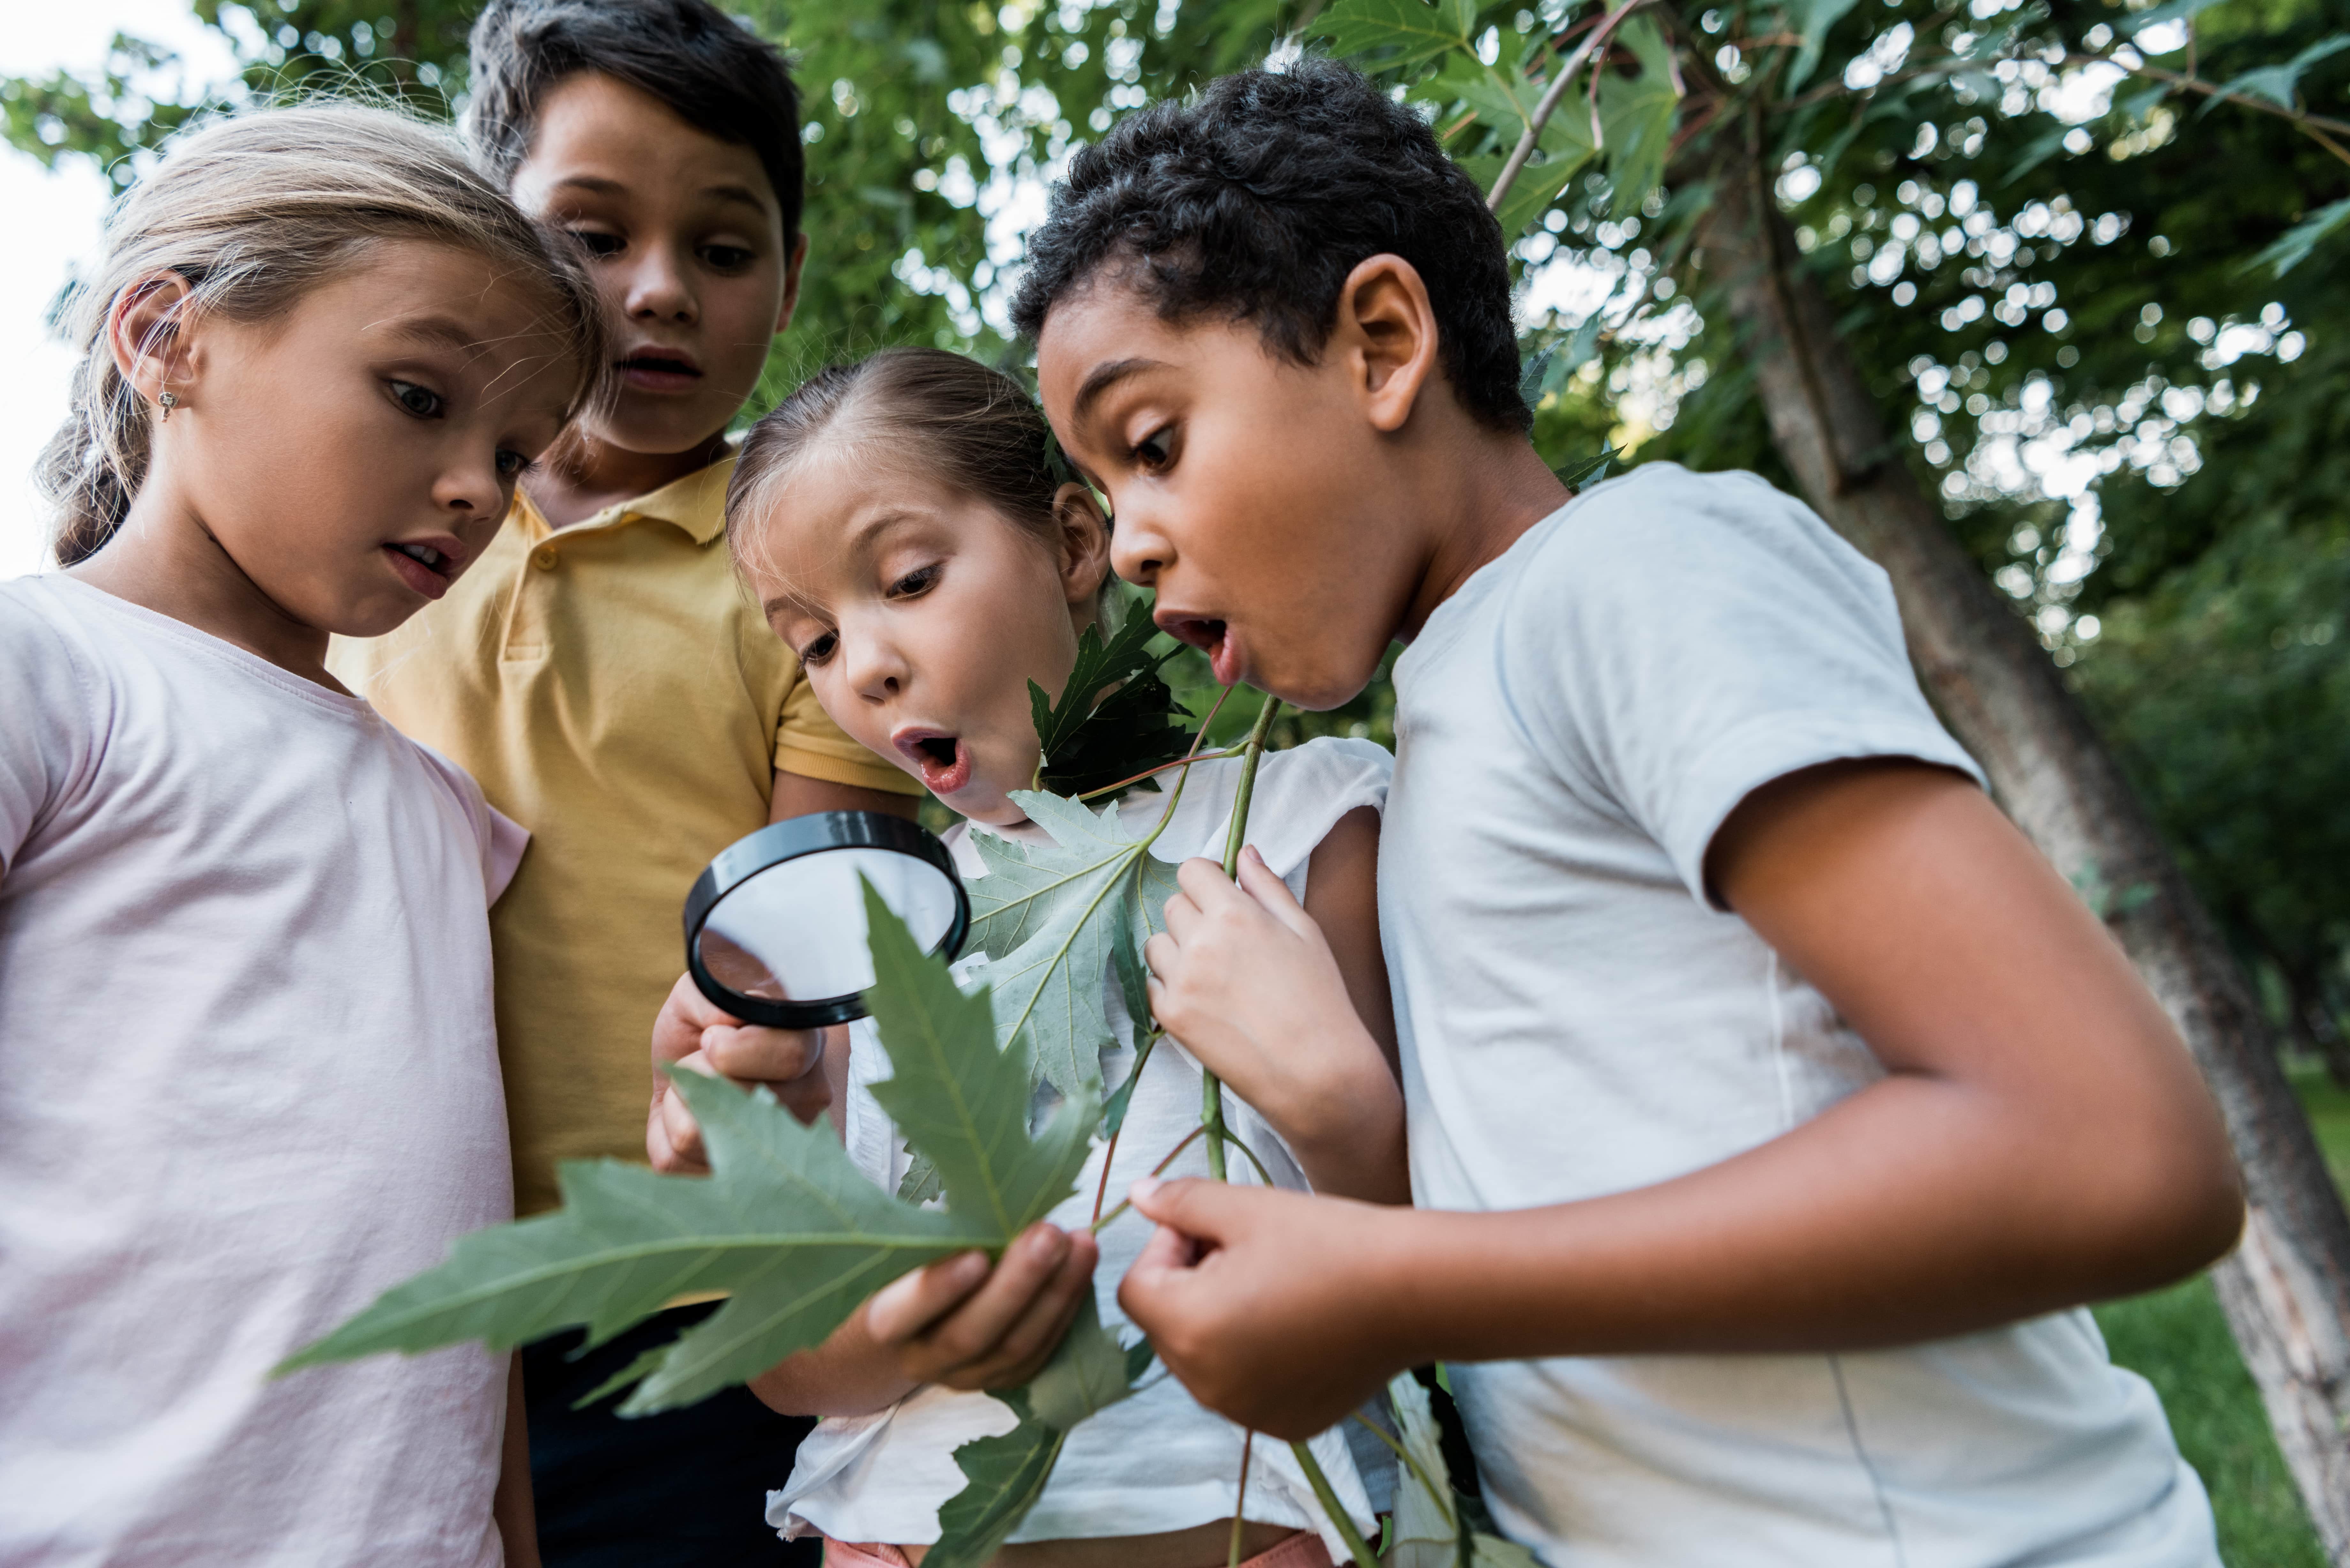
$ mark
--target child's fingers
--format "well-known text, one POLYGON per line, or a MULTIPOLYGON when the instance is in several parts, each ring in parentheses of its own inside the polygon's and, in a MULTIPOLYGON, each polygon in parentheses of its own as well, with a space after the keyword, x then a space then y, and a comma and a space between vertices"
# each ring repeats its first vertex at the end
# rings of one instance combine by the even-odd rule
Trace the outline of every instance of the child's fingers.
MULTIPOLYGON (((887 1309, 878 1322, 868 1308, 868 1324, 878 1338, 900 1343, 899 1366, 907 1374, 925 1382, 943 1381, 951 1373, 993 1362, 1006 1337, 1028 1317, 1039 1295, 1053 1287, 1073 1251, 1071 1236, 1042 1221, 1018 1237, 992 1272, 949 1310, 905 1332, 886 1333, 897 1321, 887 1309)), ((1084 1267, 1091 1269, 1090 1246, 1084 1267)))
POLYGON ((701 1048, 717 1073, 738 1081, 777 1085, 796 1080, 822 1065, 823 1040, 818 1031, 796 1031, 736 1024, 730 1021, 704 1028, 701 1036, 701 1048))
POLYGON ((736 1024, 740 1022, 719 1009, 701 993, 689 973, 679 976, 655 1021, 652 1043, 653 1063, 674 1062, 702 1048, 702 1032, 714 1026, 736 1024))
POLYGON ((875 1340, 886 1345, 909 1342, 970 1295, 989 1277, 989 1262, 984 1253, 973 1250, 911 1272, 874 1294, 866 1305, 866 1327, 875 1340))
POLYGON ((1193 857, 1183 862, 1178 868, 1177 880, 1181 892, 1204 914, 1213 915, 1232 902, 1238 896, 1238 889, 1218 861, 1202 857, 1193 857))
MULTIPOLYGON (((671 1084, 665 1079, 657 1085, 649 1131, 649 1151, 656 1168, 671 1173, 706 1173, 709 1168, 699 1123, 671 1084)), ((717 1075, 706 1059, 698 1052, 672 1063, 675 1067, 712 1076, 717 1075)))
POLYGON ((743 1085, 764 1085, 802 1123, 812 1123, 831 1103, 831 1089, 823 1074, 824 1046, 820 1031, 800 1032, 722 1023, 702 1031, 702 1054, 717 1073, 743 1085))
POLYGON ((1255 846, 1244 846, 1239 863, 1239 886, 1278 922, 1298 935, 1319 935, 1319 929, 1282 878, 1273 873, 1255 846))
POLYGON ((1018 1386, 1036 1376, 1065 1338, 1085 1296, 1093 1290, 1092 1274, 1098 1253, 1093 1236, 1076 1231, 1068 1236, 1069 1246, 1057 1270, 988 1353, 942 1376, 939 1380, 947 1386, 969 1390, 1018 1386))
POLYGON ((1191 1178, 1165 1180, 1147 1177, 1134 1181, 1128 1193, 1136 1210, 1164 1227, 1170 1227, 1198 1241, 1212 1246, 1227 1241, 1229 1229, 1246 1210, 1245 1200, 1234 1201, 1241 1190, 1224 1183, 1191 1178))

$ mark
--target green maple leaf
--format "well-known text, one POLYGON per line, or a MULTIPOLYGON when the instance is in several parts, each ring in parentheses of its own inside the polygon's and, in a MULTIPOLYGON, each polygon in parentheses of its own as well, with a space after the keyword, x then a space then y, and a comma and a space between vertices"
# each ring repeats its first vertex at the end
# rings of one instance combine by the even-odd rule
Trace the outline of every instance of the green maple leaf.
POLYGON ((1056 794, 1077 795, 1102 789, 1186 754, 1193 734, 1172 717, 1181 711, 1159 670, 1180 649, 1149 651, 1159 632, 1146 609, 1139 604, 1129 607, 1124 624, 1105 643, 1098 626, 1088 627, 1080 638, 1076 661, 1057 701, 1034 681, 1029 682, 1033 722, 1040 742, 1039 784, 1056 794))
POLYGON ((1020 1418, 1013 1431, 962 1444, 953 1455, 968 1484, 940 1510, 941 1539, 925 1558, 926 1568, 979 1568, 992 1559, 1040 1497, 1069 1431, 1085 1419, 1128 1397, 1153 1357, 1148 1340, 1122 1347, 1100 1323, 1093 1294, 1088 1291, 1067 1336, 1037 1377, 1022 1388, 993 1393, 1020 1418))
POLYGON ((1176 888, 1175 868, 1149 855, 1156 830, 1139 838, 1128 834, 1114 801, 1097 814, 1079 803, 1041 792, 1015 792, 1012 797, 1054 840, 1050 846, 1017 843, 983 833, 972 837, 988 872, 968 888, 972 917, 970 946, 992 959, 983 975, 994 996, 997 1037, 1007 1041, 1023 1033, 1034 1043, 1037 1069, 1063 1096, 1099 1096, 1101 1050, 1114 1043, 1101 999, 1117 932, 1122 925, 1137 950, 1162 927, 1164 904, 1176 888))
POLYGON ((1442 0, 1434 6, 1419 0, 1338 0, 1314 23, 1314 33, 1330 40, 1334 53, 1344 57, 1377 52, 1381 69, 1409 70, 1451 50, 1473 51, 1478 12, 1475 0, 1442 0))
POLYGON ((682 1071, 671 1074, 702 1127, 714 1173, 708 1179, 664 1176, 617 1161, 569 1162, 561 1168, 562 1210, 462 1237, 444 1263, 400 1285, 278 1370, 477 1339, 497 1352, 577 1324, 601 1344, 687 1293, 723 1289, 730 1297, 719 1312, 630 1367, 613 1386, 643 1377, 622 1413, 642 1413, 691 1403, 819 1343, 871 1293, 914 1268, 966 1249, 1000 1250, 1075 1190, 1099 1101, 1075 1096, 1035 1137, 1026 1130, 1032 1069, 1025 1048, 998 1051, 987 998, 960 993, 941 961, 926 957, 869 886, 866 889, 876 981, 870 999, 894 1076, 874 1089, 948 1179, 944 1210, 916 1209, 879 1189, 852 1165, 827 1126, 803 1127, 763 1089, 746 1096, 727 1084, 682 1071))

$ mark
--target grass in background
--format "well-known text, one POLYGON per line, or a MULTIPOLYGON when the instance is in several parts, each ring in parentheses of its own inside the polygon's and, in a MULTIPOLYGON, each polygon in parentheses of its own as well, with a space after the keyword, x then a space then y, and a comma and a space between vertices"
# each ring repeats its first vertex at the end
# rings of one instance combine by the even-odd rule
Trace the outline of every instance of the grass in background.
MULTIPOLYGON (((2161 1397, 2183 1455, 2200 1474, 2212 1499, 2222 1559, 2233 1568, 2326 1568, 2325 1559, 2284 1468, 2251 1377, 2242 1365, 2209 1279, 2199 1278, 2164 1291, 2100 1307, 2095 1314, 2115 1361, 2147 1378, 2161 1397)), ((2291 1071, 2336 1184, 2350 1191, 2350 1093, 2333 1084, 2314 1064, 2291 1071)))
POLYGON ((2115 1361, 2147 1378, 2160 1397, 2182 1454, 2202 1477, 2214 1508, 2222 1560, 2233 1568, 2326 1568, 2325 1560, 2279 1454, 2255 1386, 2241 1362, 2209 1279, 2200 1277, 2168 1290, 2100 1307, 2095 1313, 2115 1361))

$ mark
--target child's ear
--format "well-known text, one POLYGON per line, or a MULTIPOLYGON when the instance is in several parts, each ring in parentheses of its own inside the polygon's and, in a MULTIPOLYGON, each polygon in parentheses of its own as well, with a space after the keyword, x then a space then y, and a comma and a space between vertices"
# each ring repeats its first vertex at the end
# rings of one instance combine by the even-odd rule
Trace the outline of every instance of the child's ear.
POLYGON ((196 377, 196 348, 189 309, 193 293, 187 280, 178 273, 163 272, 143 279, 120 292, 111 308, 107 325, 108 347, 118 370, 138 396, 153 409, 161 409, 166 393, 172 395, 175 405, 187 403, 196 377))
POLYGON ((783 298, 775 329, 775 336, 780 336, 787 329, 794 317, 800 294, 804 265, 809 246, 808 235, 804 232, 795 237, 785 268, 783 298))
POLYGON ((1060 575, 1067 602, 1088 621, 1110 567, 1110 529, 1097 500, 1088 486, 1075 482, 1062 483, 1055 494, 1053 508, 1058 531, 1060 575))
POLYGON ((1411 264, 1398 255, 1383 254, 1367 258, 1353 269, 1340 289, 1336 323, 1325 351, 1347 368, 1373 427, 1389 434, 1400 429, 1409 418, 1425 384, 1437 369, 1438 329, 1424 281, 1411 264))

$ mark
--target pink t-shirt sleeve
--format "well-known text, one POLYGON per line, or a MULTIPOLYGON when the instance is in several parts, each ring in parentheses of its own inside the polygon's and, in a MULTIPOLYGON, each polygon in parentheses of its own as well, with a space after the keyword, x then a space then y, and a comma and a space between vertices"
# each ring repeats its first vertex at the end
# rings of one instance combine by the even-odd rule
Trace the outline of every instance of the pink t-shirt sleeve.
POLYGON ((88 691, 64 639, 28 605, 13 597, 0 600, 0 876, 16 862, 26 841, 89 763, 92 724, 104 719, 102 694, 88 691))
POLYGON ((511 882, 530 839, 529 831, 489 805, 475 780, 468 772, 432 748, 417 743, 418 752, 427 759, 467 815, 477 841, 485 891, 485 905, 494 905, 511 882))
POLYGON ((530 839, 529 831, 484 801, 480 809, 487 817, 487 831, 484 840, 484 876, 488 902, 494 905, 509 886, 530 839))

